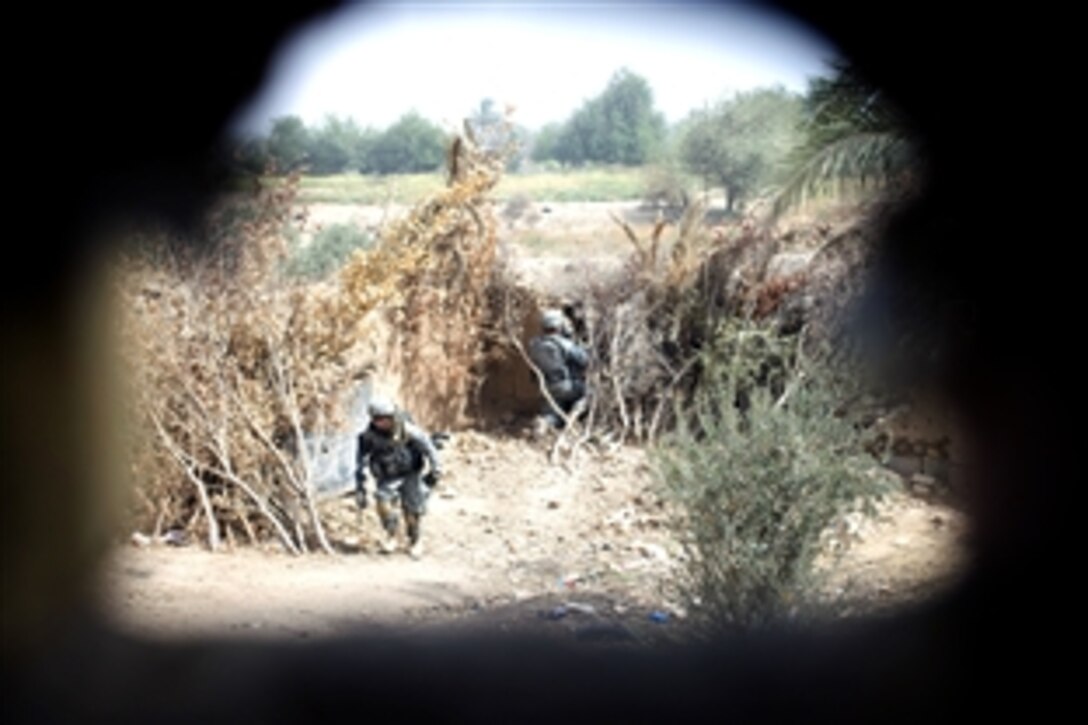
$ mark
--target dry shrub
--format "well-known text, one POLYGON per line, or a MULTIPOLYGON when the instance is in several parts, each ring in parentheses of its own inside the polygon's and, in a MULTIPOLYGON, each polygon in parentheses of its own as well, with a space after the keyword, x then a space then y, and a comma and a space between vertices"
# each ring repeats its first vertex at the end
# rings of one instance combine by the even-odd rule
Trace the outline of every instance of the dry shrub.
POLYGON ((502 158, 477 152, 467 141, 457 141, 451 151, 451 183, 445 191, 384 232, 382 236, 409 253, 426 250, 417 264, 406 272, 398 283, 400 295, 392 313, 399 351, 398 370, 403 381, 402 398, 419 417, 433 426, 458 426, 464 424, 468 406, 479 383, 485 347, 480 329, 485 326, 496 248, 496 221, 488 195, 502 175, 502 158))
MULTIPOLYGON (((661 218, 642 236, 630 224, 614 216, 633 248, 621 273, 591 283, 581 293, 575 315, 580 339, 590 350, 593 361, 588 382, 592 394, 576 440, 651 441, 677 425, 677 411, 689 407, 705 373, 707 346, 735 322, 753 322, 803 346, 813 360, 840 342, 851 305, 861 293, 877 225, 868 217, 859 218, 852 227, 822 242, 804 268, 783 276, 772 269, 774 257, 791 247, 798 230, 782 232, 749 217, 708 228, 703 207, 696 203, 673 225, 661 218)), ((524 320, 524 300, 516 310, 505 313, 508 321, 524 320)), ((524 339, 526 326, 514 324, 507 337, 524 339)), ((536 299, 536 307, 560 305, 564 300, 536 299)))
POLYGON ((498 180, 502 165, 461 139, 451 147, 449 187, 383 231, 374 249, 356 251, 332 283, 308 284, 285 275, 286 225, 294 220, 297 179, 261 189, 253 198, 232 199, 212 215, 203 239, 145 243, 119 261, 117 268, 122 307, 121 328, 124 356, 131 371, 133 414, 132 460, 139 507, 136 525, 149 530, 178 529, 205 538, 213 550, 225 539, 257 542, 276 537, 291 553, 317 546, 331 552, 316 505, 311 442, 342 425, 336 414, 344 398, 375 370, 395 370, 408 384, 402 398, 428 423, 454 423, 462 416, 482 350, 474 331, 484 312, 494 248, 494 222, 485 196, 498 180), (391 320, 397 337, 387 346, 380 336, 391 320))

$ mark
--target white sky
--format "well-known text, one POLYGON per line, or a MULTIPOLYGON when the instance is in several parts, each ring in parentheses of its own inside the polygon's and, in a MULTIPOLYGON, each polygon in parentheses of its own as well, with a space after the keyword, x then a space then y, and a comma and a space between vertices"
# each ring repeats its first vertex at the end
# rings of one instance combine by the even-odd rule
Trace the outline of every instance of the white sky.
POLYGON ((487 97, 515 106, 514 122, 536 129, 546 123, 565 121, 583 102, 601 93, 616 70, 625 67, 649 80, 657 106, 671 124, 696 108, 739 90, 776 83, 801 92, 810 76, 820 74, 837 51, 825 40, 783 16, 771 15, 752 3, 709 3, 614 0, 607 2, 369 2, 340 10, 301 28, 281 50, 269 72, 268 84, 234 123, 236 128, 266 133, 274 116, 296 114, 314 126, 328 113, 353 117, 363 126, 386 127, 412 108, 433 121, 452 129, 487 97))

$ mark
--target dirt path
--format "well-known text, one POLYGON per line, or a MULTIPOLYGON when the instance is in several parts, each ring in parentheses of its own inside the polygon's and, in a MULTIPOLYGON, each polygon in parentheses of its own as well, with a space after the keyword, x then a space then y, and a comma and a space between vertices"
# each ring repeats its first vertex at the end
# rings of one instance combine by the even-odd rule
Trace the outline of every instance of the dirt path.
MULTIPOLYGON (((661 588, 683 556, 666 531, 663 505, 656 496, 643 452, 626 448, 600 459, 588 458, 571 472, 547 462, 546 445, 468 432, 456 437, 447 452, 448 475, 432 500, 426 522, 427 555, 417 561, 400 552, 389 556, 377 553, 378 524, 373 509, 364 514, 361 527, 351 499, 331 500, 324 505, 338 556, 292 557, 274 550, 242 550, 213 554, 197 546, 124 546, 115 553, 104 588, 108 608, 122 627, 146 636, 173 638, 207 634, 252 637, 312 638, 330 636, 360 627, 411 629, 437 625, 532 628, 564 635, 642 640, 670 634, 686 613, 661 588), (669 618, 664 626, 649 619, 655 611, 669 618)), ((878 518, 853 521, 845 530, 851 548, 834 569, 833 584, 839 594, 892 599, 953 574, 959 561, 958 541, 965 527, 961 516, 944 507, 899 496, 887 504, 878 518)))

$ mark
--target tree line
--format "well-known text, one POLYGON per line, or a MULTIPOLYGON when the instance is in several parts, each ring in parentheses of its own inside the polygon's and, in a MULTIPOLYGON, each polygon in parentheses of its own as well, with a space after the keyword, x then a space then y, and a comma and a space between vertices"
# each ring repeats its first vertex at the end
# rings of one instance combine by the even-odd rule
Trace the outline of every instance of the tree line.
MULTIPOLYGON (((734 211, 756 192, 772 184, 789 185, 792 177, 811 186, 836 174, 889 174, 909 159, 902 142, 902 121, 877 90, 865 81, 848 62, 832 63, 827 75, 811 79, 805 94, 778 86, 739 92, 698 109, 670 127, 657 107, 647 79, 625 68, 614 73, 602 93, 586 101, 563 122, 547 125, 534 132, 515 124, 487 97, 465 118, 465 125, 484 149, 506 155, 508 170, 516 171, 527 162, 569 168, 593 165, 656 166, 663 184, 677 184, 681 175, 701 180, 704 187, 723 188, 727 210, 734 211)), ((286 173, 297 171, 320 175, 355 171, 364 174, 418 173, 438 170, 444 163, 448 132, 411 110, 384 130, 360 127, 353 119, 329 115, 315 127, 308 127, 297 115, 275 118, 268 136, 247 138, 236 143, 232 153, 237 166, 252 173, 286 173)))

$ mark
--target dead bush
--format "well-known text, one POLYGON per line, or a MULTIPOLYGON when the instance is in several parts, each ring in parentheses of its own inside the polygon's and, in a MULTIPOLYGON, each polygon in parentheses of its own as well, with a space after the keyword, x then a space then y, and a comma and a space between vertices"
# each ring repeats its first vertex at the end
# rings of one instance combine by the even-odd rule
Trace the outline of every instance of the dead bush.
POLYGON ((486 198, 501 174, 501 165, 460 138, 451 145, 449 186, 382 231, 373 249, 355 251, 332 283, 309 283, 284 275, 287 225, 295 220, 295 180, 263 187, 255 196, 232 198, 211 215, 203 244, 172 245, 162 235, 133 249, 117 263, 122 346, 132 385, 132 467, 137 493, 137 526, 145 529, 178 529, 203 537, 214 550, 225 540, 259 542, 273 537, 292 553, 316 547, 331 551, 315 501, 311 441, 345 423, 337 419, 337 404, 371 368, 396 369, 408 384, 401 395, 421 420, 431 424, 455 422, 463 413, 482 351, 473 333, 484 311, 494 247, 494 222, 486 198), (360 351, 381 315, 393 322, 398 336, 372 360, 360 351), (182 257, 177 248, 202 249, 201 253, 182 257))

